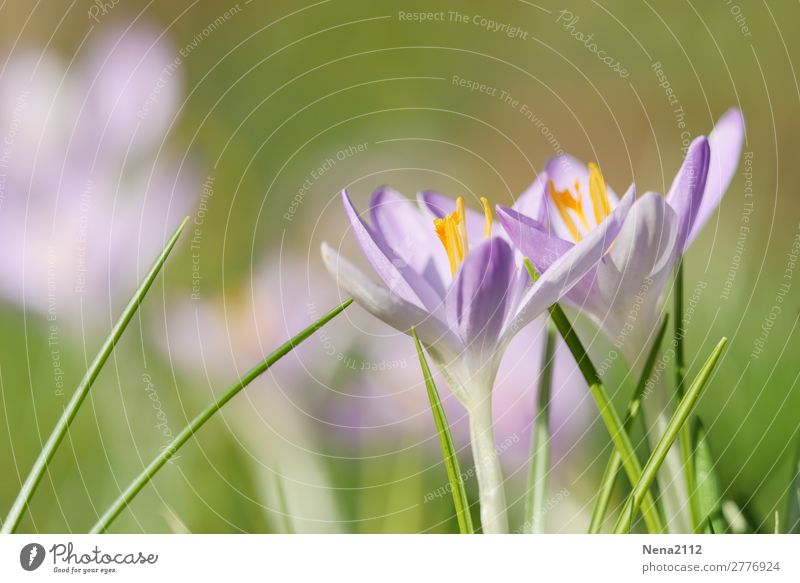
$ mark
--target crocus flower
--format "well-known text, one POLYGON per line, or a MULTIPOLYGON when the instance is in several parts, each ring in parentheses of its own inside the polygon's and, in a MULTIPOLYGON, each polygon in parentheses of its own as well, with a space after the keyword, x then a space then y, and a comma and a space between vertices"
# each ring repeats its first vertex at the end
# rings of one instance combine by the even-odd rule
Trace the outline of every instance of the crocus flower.
MULTIPOLYGON (((634 203, 617 238, 604 257, 564 298, 567 302, 593 317, 632 365, 655 328, 661 308, 662 293, 672 270, 718 205, 734 174, 742 147, 744 127, 740 110, 733 109, 724 114, 708 137, 700 136, 693 141, 666 197, 649 191, 634 203)), ((498 213, 505 230, 522 253, 530 257, 537 269, 546 272, 563 255, 568 253, 595 230, 619 203, 614 191, 607 185, 597 165, 593 163, 587 165, 565 154, 550 161, 536 190, 531 194, 539 201, 534 214, 525 214, 514 209, 500 208, 498 213)))
MULTIPOLYGON (((294 532, 338 531, 349 526, 336 520, 339 514, 319 453, 355 458, 393 455, 399 450, 412 450, 424 459, 435 460, 440 456, 440 446, 412 341, 362 310, 349 310, 273 366, 223 412, 253 461, 255 474, 264 478, 263 501, 271 520, 276 517, 272 498, 277 477, 285 481, 294 532), (324 444, 320 444, 320 432, 308 427, 310 419, 324 430, 324 444)), ((283 341, 338 301, 335 287, 316 285, 322 265, 293 250, 264 256, 241 283, 227 284, 223 294, 204 294, 200 299, 173 297, 164 311, 152 312, 153 344, 162 348, 173 369, 206 399, 212 390, 231 382, 283 341)), ((546 318, 542 316, 519 332, 510 343, 493 387, 493 419, 501 465, 506 476, 524 476, 530 456, 530 444, 546 318)), ((554 475, 563 473, 566 465, 558 463, 586 433, 594 408, 569 350, 560 346, 556 351, 551 390, 550 424, 554 475)), ((464 409, 452 395, 442 391, 442 399, 456 444, 468 441, 469 425, 464 409)))
MULTIPOLYGON (((285 409, 299 410, 324 425, 326 438, 338 449, 363 451, 365 442, 370 444, 369 455, 387 455, 402 443, 404 447, 419 447, 425 455, 439 456, 440 447, 414 349, 407 337, 363 311, 348 311, 345 317, 336 319, 277 363, 258 381, 260 386, 247 394, 278 396, 268 407, 279 415, 285 409)), ((265 257, 253 268, 252 275, 221 294, 195 299, 175 297, 163 312, 154 310, 150 330, 174 369, 192 380, 191 386, 206 392, 244 373, 266 354, 337 301, 335 288, 315 285, 320 266, 291 251, 265 257)), ((546 320, 544 315, 526 327, 510 342, 493 388, 493 416, 497 441, 512 444, 501 452, 503 470, 517 473, 529 458, 530 431, 535 408, 538 373, 546 320)), ((558 346, 552 380, 551 420, 553 453, 556 458, 568 452, 585 430, 594 406, 585 399, 586 386, 567 348, 558 346)), ((468 438, 468 425, 463 408, 452 395, 441 395, 457 443, 468 438)))
MULTIPOLYGON (((386 187, 373 192, 370 204, 371 225, 359 216, 346 192, 342 193, 344 208, 361 249, 382 283, 375 282, 325 243, 322 247, 323 260, 342 288, 364 308, 399 331, 408 333, 413 326, 454 394, 468 411, 475 464, 480 493, 483 532, 501 532, 507 529, 502 481, 492 428, 491 391, 504 350, 513 336, 582 279, 604 255, 609 241, 616 237, 634 198, 633 187, 600 226, 556 260, 535 284, 531 283, 505 236, 493 234, 491 206, 482 198, 483 216, 466 208, 462 197, 454 201, 435 193, 421 193, 418 208, 400 194, 386 187)), ((525 195, 517 205, 524 208, 530 201, 525 195)))

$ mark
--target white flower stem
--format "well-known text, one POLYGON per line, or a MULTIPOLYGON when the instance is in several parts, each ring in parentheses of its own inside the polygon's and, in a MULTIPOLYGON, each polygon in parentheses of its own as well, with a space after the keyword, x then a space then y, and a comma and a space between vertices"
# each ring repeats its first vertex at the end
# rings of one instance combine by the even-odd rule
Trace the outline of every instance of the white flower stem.
POLYGON ((479 490, 480 511, 483 534, 499 534, 508 532, 508 526, 506 512, 506 504, 503 485, 503 478, 493 431, 491 400, 491 392, 469 409, 471 442, 479 490))

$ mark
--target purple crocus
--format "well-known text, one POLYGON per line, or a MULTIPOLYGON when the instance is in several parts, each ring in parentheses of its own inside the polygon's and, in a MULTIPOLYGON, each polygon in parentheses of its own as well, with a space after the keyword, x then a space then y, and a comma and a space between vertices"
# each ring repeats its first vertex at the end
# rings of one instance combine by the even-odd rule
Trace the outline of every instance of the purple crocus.
MULTIPOLYGON (((632 364, 648 341, 660 312, 662 292, 674 267, 717 207, 735 172, 743 143, 744 127, 741 111, 733 109, 724 114, 708 137, 700 136, 693 141, 666 197, 649 191, 634 203, 617 238, 601 261, 575 286, 564 296, 566 302, 591 315, 632 364)), ((504 228, 516 246, 544 273, 594 231, 608 213, 614 212, 618 199, 603 177, 596 163, 587 165, 565 154, 550 161, 532 196, 538 200, 535 213, 526 214, 515 209, 499 208, 498 213, 504 228)))
MULTIPOLYGON (((617 234, 635 197, 633 187, 601 225, 560 256, 533 285, 504 234, 493 234, 491 206, 482 197, 483 215, 465 208, 463 197, 455 201, 434 192, 421 193, 418 208, 394 190, 382 187, 373 193, 370 204, 371 225, 359 216, 346 192, 342 193, 344 208, 361 249, 382 283, 375 282, 325 243, 322 247, 323 260, 342 288, 365 309, 404 334, 413 326, 454 394, 469 413, 472 445, 479 485, 483 532, 504 532, 507 528, 502 479, 492 428, 491 391, 503 352, 517 331, 537 317, 593 269, 617 234)), ((517 203, 516 209, 536 209, 536 200, 526 193, 517 203)))

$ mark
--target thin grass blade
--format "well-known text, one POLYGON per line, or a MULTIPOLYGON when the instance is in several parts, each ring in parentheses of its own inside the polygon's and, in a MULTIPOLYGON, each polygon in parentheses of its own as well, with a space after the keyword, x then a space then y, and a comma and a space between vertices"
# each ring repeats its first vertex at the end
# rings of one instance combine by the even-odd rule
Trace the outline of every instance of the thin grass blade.
POLYGON ((83 377, 36 460, 9 512, 0 530, 3 534, 14 532, 20 520, 57 449, 62 441, 94 382, 160 271, 186 225, 189 219, 187 215, 175 231, 128 303, 83 377))
MULTIPOLYGON (((639 414, 641 409, 641 402, 653 370, 666 332, 669 316, 665 316, 653 342, 637 384, 629 404, 623 427, 629 434, 639 414)), ((611 455, 603 475, 600 488, 590 522, 589 533, 596 534, 600 532, 610 500, 614 490, 622 463, 622 459, 618 451, 614 450, 611 455)))
POLYGON ((547 325, 537 399, 537 409, 532 434, 530 472, 528 486, 528 495, 526 499, 526 532, 537 534, 544 532, 547 474, 549 469, 550 447, 549 410, 556 340, 556 331, 551 323, 547 325))
MULTIPOLYGON (((641 503, 645 498, 669 450, 681 429, 689 417, 702 391, 705 387, 728 341, 724 336, 714 349, 681 401, 669 422, 665 431, 655 447, 642 472, 641 478, 634 486, 629 498, 633 503, 634 514, 640 507, 641 503)), ((632 515, 626 512, 621 515, 614 530, 615 533, 624 533, 630 530, 632 515)))
POLYGON ((415 344, 424 378, 431 407, 438 434, 450 485, 460 533, 465 534, 472 534, 474 530, 465 488, 452 437, 443 407, 421 344, 413 326, 411 331, 415 344))
POLYGON ((720 490, 719 482, 715 469, 715 462, 704 426, 699 418, 695 417, 692 422, 692 441, 695 445, 695 451, 692 457, 695 468, 694 474, 696 479, 696 487, 695 498, 702 525, 706 525, 706 530, 710 526, 710 532, 722 534, 726 532, 728 528, 722 512, 722 496, 720 490))
POLYGON ((786 512, 786 532, 793 534, 800 534, 800 440, 798 440, 798 447, 792 468, 792 474, 789 488, 787 509, 786 512))
POLYGON ((229 401, 249 384, 297 346, 342 312, 353 302, 350 298, 324 315, 318 320, 287 341, 254 367, 193 419, 174 439, 169 445, 164 448, 112 504, 91 529, 92 534, 103 532, 154 476, 197 431, 218 411, 229 401))
POLYGON ((292 513, 289 504, 283 477, 281 473, 279 465, 276 463, 272 473, 273 481, 277 503, 277 513, 280 517, 282 532, 286 534, 292 534, 296 531, 292 523, 292 513))
MULTIPOLYGON (((559 304, 555 304, 548 309, 551 319, 574 357, 595 401, 602 419, 622 460, 622 465, 631 484, 639 483, 642 473, 642 468, 632 443, 598 373, 581 342, 559 304)), ((644 496, 641 508, 649 533, 663 533, 664 527, 652 495, 647 491, 644 496)), ((538 278, 538 274, 528 258, 523 261, 533 282, 538 278)))

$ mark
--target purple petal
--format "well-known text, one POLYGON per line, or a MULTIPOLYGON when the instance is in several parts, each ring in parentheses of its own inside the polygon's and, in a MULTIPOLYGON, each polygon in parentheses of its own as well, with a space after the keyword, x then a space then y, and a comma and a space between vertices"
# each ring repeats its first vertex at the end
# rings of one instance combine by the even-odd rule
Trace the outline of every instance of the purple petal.
POLYGON ((544 272, 559 258, 571 248, 573 244, 548 233, 544 225, 532 218, 512 209, 498 205, 496 211, 501 224, 506 233, 514 245, 521 251, 524 256, 528 257, 539 272, 544 272))
POLYGON ((394 252, 381 236, 364 223, 353 206, 347 192, 343 190, 342 197, 345 210, 356 237, 364 253, 378 275, 392 292, 398 295, 406 301, 432 312, 438 310, 442 300, 420 274, 416 272, 400 257, 394 252))
POLYGON ((709 168, 710 151, 708 141, 704 136, 700 136, 691 143, 684 161, 675 178, 667 196, 667 201, 677 215, 679 223, 679 229, 678 233, 679 241, 677 252, 681 253, 685 248, 687 239, 696 219, 702 200, 709 168))
MULTIPOLYGON (((505 207, 498 206, 497 213, 505 231, 523 257, 528 257, 538 272, 543 273, 565 253, 575 245, 549 233, 543 225, 532 219, 505 207)), ((579 309, 583 309, 591 299, 591 295, 594 285, 594 276, 592 271, 580 281, 576 283, 565 298, 573 305, 579 309)))
POLYGON ((523 326, 531 321, 568 292, 586 276, 590 274, 604 255, 618 234, 635 199, 635 189, 632 184, 621 202, 601 224, 587 234, 582 240, 567 251, 545 271, 541 275, 534 286, 522 299, 515 318, 510 323, 505 333, 508 339, 523 326))
POLYGON ((739 109, 731 109, 724 114, 717 123, 708 138, 710 149, 710 158, 708 175, 701 203, 687 240, 687 247, 693 241, 709 218, 717 208, 733 177, 739 162, 743 145, 745 128, 742 114, 739 109))
POLYGON ((447 300, 447 313, 451 328, 458 330, 462 340, 467 347, 484 353, 488 350, 494 352, 502 328, 513 291, 512 284, 516 277, 516 271, 512 249, 506 241, 499 237, 491 237, 470 251, 464 261, 449 292, 447 300))
POLYGON ((461 342, 443 321, 412 303, 405 300, 393 291, 377 284, 329 246, 323 243, 321 250, 325 265, 341 287, 361 306, 376 317, 401 332, 409 333, 411 326, 416 327, 420 340, 428 346, 435 346, 438 353, 446 358, 453 358, 461 352, 461 342))
POLYGON ((446 253, 437 236, 433 225, 412 202, 391 188, 383 187, 373 193, 370 204, 370 211, 373 228, 400 258, 408 264, 415 272, 420 273, 440 296, 444 297, 447 282, 451 279, 449 266, 446 253))

